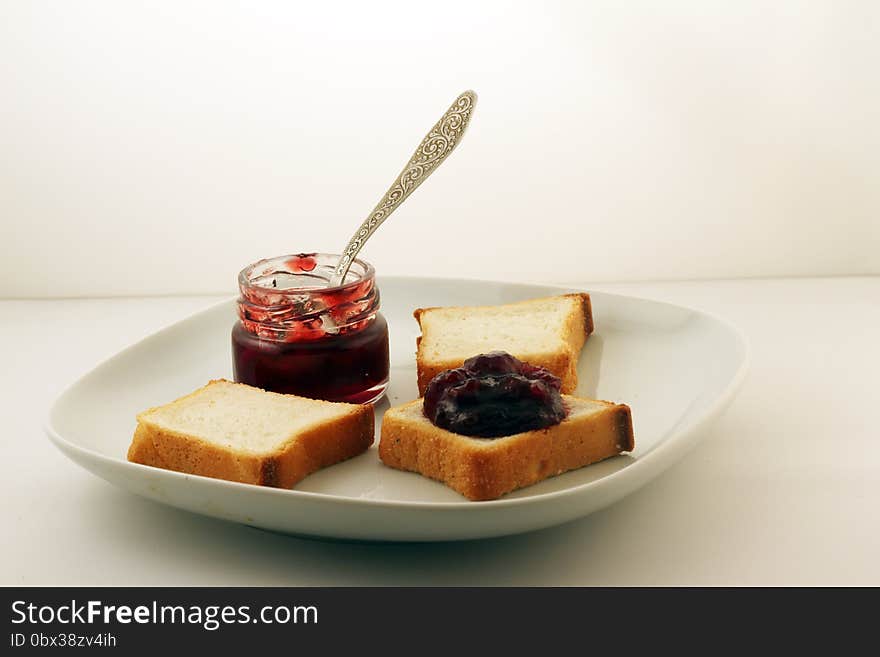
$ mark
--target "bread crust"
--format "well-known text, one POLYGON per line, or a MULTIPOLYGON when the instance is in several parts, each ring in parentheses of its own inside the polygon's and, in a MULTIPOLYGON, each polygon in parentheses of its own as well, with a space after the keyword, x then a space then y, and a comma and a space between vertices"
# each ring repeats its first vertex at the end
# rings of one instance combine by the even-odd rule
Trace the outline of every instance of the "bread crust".
POLYGON ((353 406, 351 412, 323 423, 293 436, 277 449, 268 453, 257 453, 220 446, 191 435, 163 429, 140 415, 127 455, 128 461, 181 472, 245 483, 283 488, 290 488, 310 474, 320 469, 355 456, 367 450, 374 441, 374 411, 371 405, 353 406))
MULTIPOLYGON (((576 390, 578 383, 577 367, 580 354, 586 340, 594 329, 590 296, 586 292, 557 295, 560 297, 577 298, 579 311, 569 316, 563 329, 564 341, 560 348, 552 352, 533 354, 511 353, 516 357, 538 366, 546 368, 562 380, 562 393, 569 394, 576 390)), ((442 371, 461 366, 466 358, 476 355, 471 354, 463 358, 458 357, 432 361, 426 355, 422 345, 422 336, 417 336, 416 343, 417 383, 419 394, 423 396, 431 380, 442 371)), ((439 309, 438 307, 416 308, 413 315, 423 332, 422 318, 425 313, 439 309)), ((468 307, 462 307, 462 311, 467 311, 468 307)), ((535 299, 523 303, 541 300, 535 299)))
POLYGON ((516 489, 531 485, 548 478, 634 449, 631 410, 627 405, 603 402, 607 407, 592 414, 570 416, 561 423, 547 428, 496 439, 481 439, 458 435, 435 426, 421 415, 422 399, 395 409, 389 409, 383 419, 379 449, 380 459, 389 467, 415 472, 444 483, 470 500, 492 500, 516 489), (415 417, 408 411, 418 404, 419 415, 415 417))

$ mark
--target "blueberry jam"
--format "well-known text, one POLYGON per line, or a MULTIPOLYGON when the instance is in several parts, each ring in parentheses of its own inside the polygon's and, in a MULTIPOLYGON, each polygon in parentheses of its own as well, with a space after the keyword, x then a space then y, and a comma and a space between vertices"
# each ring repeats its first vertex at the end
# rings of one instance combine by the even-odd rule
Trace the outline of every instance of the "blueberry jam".
POLYGON ((424 414, 437 426, 462 435, 487 438, 499 437, 547 427, 557 424, 565 418, 566 410, 560 393, 561 380, 544 368, 525 363, 505 352, 496 351, 473 357, 465 361, 462 367, 443 371, 433 378, 426 390, 423 407, 424 414))

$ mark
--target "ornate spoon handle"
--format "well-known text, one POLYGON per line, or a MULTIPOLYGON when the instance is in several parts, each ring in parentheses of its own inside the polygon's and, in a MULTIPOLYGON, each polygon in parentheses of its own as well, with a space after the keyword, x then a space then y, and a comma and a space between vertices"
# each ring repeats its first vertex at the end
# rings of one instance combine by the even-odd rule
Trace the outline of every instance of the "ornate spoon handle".
POLYGON ((339 285, 344 280, 349 268, 366 241, 388 217, 419 185, 433 173, 452 151, 461 139, 471 117, 477 98, 474 91, 466 91, 460 94, 448 110, 425 137, 403 170, 367 218, 354 234, 344 250, 330 282, 331 286, 339 285))

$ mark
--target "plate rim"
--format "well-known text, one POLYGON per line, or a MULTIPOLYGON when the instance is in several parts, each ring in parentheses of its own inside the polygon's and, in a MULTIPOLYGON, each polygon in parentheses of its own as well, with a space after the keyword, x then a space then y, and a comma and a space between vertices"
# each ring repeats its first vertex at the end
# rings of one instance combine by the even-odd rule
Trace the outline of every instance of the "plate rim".
MULTIPOLYGON (((632 480, 638 485, 638 476, 660 459, 657 476, 670 464, 676 449, 686 451, 695 444, 693 437, 713 418, 721 413, 731 402, 743 384, 751 365, 751 345, 743 331, 727 319, 712 312, 682 304, 668 302, 635 295, 589 290, 587 286, 582 287, 552 284, 481 279, 408 276, 384 276, 379 280, 407 282, 478 283, 499 286, 510 285, 551 294, 584 291, 591 295, 617 298, 685 310, 716 322, 733 335, 743 354, 737 370, 721 392, 681 433, 669 441, 670 430, 664 433, 660 443, 630 464, 598 479, 557 490, 523 497, 478 501, 433 502, 421 500, 374 499, 319 492, 261 486, 152 467, 109 456, 71 442, 62 436, 53 425, 53 418, 60 402, 86 379, 105 366, 149 340, 156 338, 181 324, 213 312, 238 297, 229 296, 167 324, 101 360, 67 386, 53 400, 44 419, 43 428, 49 439, 63 454, 72 460, 70 451, 113 467, 131 467, 153 474, 183 481, 194 479, 216 489, 249 491, 253 494, 288 498, 292 501, 301 498, 319 502, 373 508, 406 509, 427 509, 444 512, 495 509, 537 504, 581 495, 590 490, 600 490, 612 485, 632 480)), ((373 445, 377 444, 381 436, 376 436, 373 445)))

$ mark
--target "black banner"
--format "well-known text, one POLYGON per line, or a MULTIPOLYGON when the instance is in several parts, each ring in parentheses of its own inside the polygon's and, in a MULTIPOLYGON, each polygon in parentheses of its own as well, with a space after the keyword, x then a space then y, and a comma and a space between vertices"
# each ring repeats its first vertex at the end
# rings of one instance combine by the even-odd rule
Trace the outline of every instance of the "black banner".
POLYGON ((866 621, 869 607, 856 604, 855 590, 732 589, 422 588, 4 588, 3 593, 5 628, 0 655, 36 649, 66 648, 107 649, 127 654, 134 650, 220 649, 252 652, 272 649, 384 648, 390 654, 425 649, 449 649, 471 655, 478 645, 497 651, 504 647, 540 649, 543 654, 550 645, 580 643, 586 648, 596 641, 614 639, 629 644, 638 638, 674 639, 678 646, 712 631, 728 646, 755 634, 785 632, 789 638, 834 628, 835 619, 845 622, 847 640, 854 637, 853 630, 872 627, 850 612, 860 610, 866 621))

